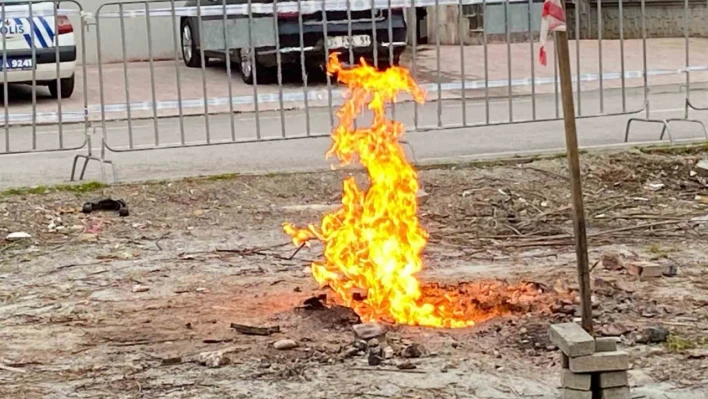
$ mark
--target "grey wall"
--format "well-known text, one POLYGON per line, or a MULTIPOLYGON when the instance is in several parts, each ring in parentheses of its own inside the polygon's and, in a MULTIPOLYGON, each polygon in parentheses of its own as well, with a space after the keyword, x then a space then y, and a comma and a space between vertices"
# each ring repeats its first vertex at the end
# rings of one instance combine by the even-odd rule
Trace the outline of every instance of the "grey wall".
MULTIPOLYGON (((509 31, 512 33, 521 33, 528 32, 529 20, 529 4, 512 4, 508 4, 508 11, 509 31)), ((495 4, 487 6, 487 11, 484 20, 485 30, 487 34, 505 34, 505 9, 504 5, 495 4)), ((531 7, 531 27, 532 32, 538 32, 540 29, 541 11, 544 3, 533 3, 531 7)))
MULTIPOLYGON (((646 25, 647 37, 684 37, 684 1, 680 1, 668 1, 660 3, 646 4, 646 25)), ((690 1, 689 6, 688 20, 691 37, 708 37, 708 9, 706 1, 690 1)), ((625 39, 637 39, 642 37, 641 25, 642 21, 640 5, 635 2, 623 5, 624 33, 625 39)), ((619 11, 617 4, 602 4, 603 39, 620 39, 619 30, 620 26, 619 11)), ((591 19, 588 32, 588 23, 581 18, 581 38, 597 39, 597 9, 594 3, 591 9, 591 19)), ((572 8, 568 14, 569 24, 569 35, 574 38, 575 34, 575 17, 572 8)))

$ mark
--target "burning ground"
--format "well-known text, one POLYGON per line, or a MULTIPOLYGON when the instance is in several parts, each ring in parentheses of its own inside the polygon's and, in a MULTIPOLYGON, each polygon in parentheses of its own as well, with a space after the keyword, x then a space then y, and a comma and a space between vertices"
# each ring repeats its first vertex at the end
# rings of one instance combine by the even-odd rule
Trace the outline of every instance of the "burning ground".
MULTIPOLYGON (((420 276, 424 293, 431 298, 447 293, 474 302, 485 315, 505 308, 507 316, 493 318, 469 328, 451 330, 393 325, 379 344, 391 357, 375 368, 367 364, 366 347, 356 341, 352 328, 358 317, 347 308, 317 309, 324 298, 334 304, 337 296, 315 284, 308 265, 322 257, 322 247, 317 243, 296 253, 281 226, 286 220, 300 226, 317 220, 340 202, 341 182, 348 172, 266 176, 233 176, 102 188, 84 193, 38 189, 5 193, 0 199, 0 235, 21 231, 31 234, 32 240, 0 244, 0 398, 70 397, 271 398, 555 398, 557 393, 560 353, 547 341, 547 324, 576 318, 574 253, 564 158, 488 165, 427 168, 419 173, 421 185, 428 195, 421 201, 420 222, 429 233, 420 276), (108 195, 128 201, 132 215, 123 219, 109 213, 80 214, 83 201, 108 195), (245 335, 230 327, 232 323, 280 329, 270 335, 245 335), (298 347, 278 351, 272 344, 290 338, 298 347), (526 288, 528 302, 514 302, 526 288)), ((702 398, 706 396, 708 329, 708 256, 706 187, 690 170, 706 154, 696 150, 679 153, 626 153, 583 156, 583 170, 590 237, 597 334, 619 336, 631 359, 634 398, 702 398), (677 276, 640 280, 624 267, 636 261, 651 261, 677 268, 677 276)), ((364 176, 352 173, 364 185, 364 176)))

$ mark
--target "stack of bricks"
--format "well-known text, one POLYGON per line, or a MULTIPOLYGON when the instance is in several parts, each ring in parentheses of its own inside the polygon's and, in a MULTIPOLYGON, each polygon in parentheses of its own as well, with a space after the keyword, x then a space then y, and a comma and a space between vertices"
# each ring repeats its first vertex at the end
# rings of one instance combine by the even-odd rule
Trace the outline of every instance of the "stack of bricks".
POLYGON ((595 339, 584 330, 577 323, 565 323, 550 326, 550 336, 552 343, 559 347, 562 352, 562 379, 563 399, 631 399, 628 383, 628 357, 626 353, 617 351, 617 342, 611 338, 601 338, 595 339))

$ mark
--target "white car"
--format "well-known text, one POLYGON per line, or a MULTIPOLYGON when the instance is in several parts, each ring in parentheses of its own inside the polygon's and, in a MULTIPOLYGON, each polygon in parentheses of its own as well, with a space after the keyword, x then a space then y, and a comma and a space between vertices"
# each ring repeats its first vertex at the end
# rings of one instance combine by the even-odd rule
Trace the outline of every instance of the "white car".
POLYGON ((44 2, 32 4, 32 24, 29 20, 30 8, 28 4, 12 5, 6 3, 4 20, 0 17, 0 83, 21 83, 32 84, 34 78, 37 85, 47 86, 52 97, 69 98, 74 91, 77 54, 73 27, 67 16, 58 15, 55 22, 53 7, 55 3, 44 2), (57 61, 60 62, 60 71, 57 77, 57 61), (56 51, 58 45, 59 60, 57 60, 56 51), (35 58, 32 53, 32 47, 35 47, 35 58))

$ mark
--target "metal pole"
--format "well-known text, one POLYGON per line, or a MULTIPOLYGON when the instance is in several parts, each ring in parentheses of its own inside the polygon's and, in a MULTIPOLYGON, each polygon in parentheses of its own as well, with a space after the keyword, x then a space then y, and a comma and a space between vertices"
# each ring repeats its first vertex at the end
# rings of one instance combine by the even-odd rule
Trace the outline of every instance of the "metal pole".
POLYGON ((573 99, 569 52, 567 32, 555 32, 555 41, 558 47, 558 58, 564 121, 567 152, 569 166, 573 207, 574 234, 575 240, 581 308, 582 326, 588 333, 593 334, 591 295, 586 227, 580 172, 580 168, 575 113, 573 99))

